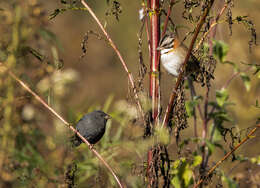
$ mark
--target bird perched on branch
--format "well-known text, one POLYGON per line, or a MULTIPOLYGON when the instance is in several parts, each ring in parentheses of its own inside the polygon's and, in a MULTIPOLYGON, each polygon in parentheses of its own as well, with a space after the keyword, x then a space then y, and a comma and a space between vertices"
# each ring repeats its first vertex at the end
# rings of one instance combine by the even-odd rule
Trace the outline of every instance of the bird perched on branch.
MULTIPOLYGON (((112 119, 110 118, 112 117, 102 111, 98 110, 99 111, 94 111, 85 115, 78 121, 76 125, 76 129, 90 144, 94 144, 98 142, 101 139, 105 132, 106 128, 106 124, 108 119, 112 119)), ((76 135, 78 134, 75 134, 71 139, 72 145, 75 147, 79 146, 82 142, 81 138, 76 135)))
MULTIPOLYGON (((182 43, 179 41, 175 34, 171 33, 172 34, 165 34, 163 38, 161 40, 157 49, 158 50, 160 51, 161 57, 161 62, 163 66, 166 70, 167 72, 176 77, 178 77, 180 73, 181 70, 180 70, 183 63, 188 52, 188 48, 182 43)), ((187 63, 185 76, 189 76, 189 75, 194 73, 195 74, 200 72, 200 66, 199 62, 196 57, 192 54, 191 54, 188 62, 187 63)))

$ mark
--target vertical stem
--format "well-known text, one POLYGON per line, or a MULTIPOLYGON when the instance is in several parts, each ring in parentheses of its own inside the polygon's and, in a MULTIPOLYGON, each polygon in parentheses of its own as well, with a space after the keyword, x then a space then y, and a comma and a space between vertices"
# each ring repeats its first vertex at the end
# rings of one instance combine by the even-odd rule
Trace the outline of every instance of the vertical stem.
MULTIPOLYGON (((193 84, 191 79, 188 79, 188 83, 190 91, 191 99, 194 100, 195 95, 196 97, 196 92, 193 84)), ((194 121, 194 136, 197 137, 198 137, 197 124, 197 120, 196 109, 197 108, 193 107, 193 111, 194 113, 193 117, 194 121)))
MULTIPOLYGON (((203 130, 202 135, 203 141, 202 145, 203 149, 202 148, 203 153, 203 155, 202 153, 203 159, 201 165, 202 172, 204 173, 204 172, 206 168, 208 163, 209 155, 208 147, 207 147, 205 142, 207 137, 208 127, 208 107, 209 95, 210 89, 208 85, 207 85, 204 103, 204 113, 203 126, 203 130)), ((212 56, 213 52, 213 42, 212 42, 215 37, 216 33, 217 25, 210 31, 210 36, 208 36, 208 42, 210 47, 209 51, 209 55, 212 56)), ((220 17, 218 16, 220 15, 219 13, 215 21, 214 20, 212 24, 211 22, 211 25, 217 22, 217 21, 220 17)), ((220 4, 222 4, 222 2, 217 2, 220 4)), ((222 8, 221 12, 223 10, 222 8)), ((216 8, 218 8, 217 6, 216 8)))
POLYGON ((151 27, 150 31, 151 49, 150 76, 150 96, 152 99, 152 114, 153 120, 156 120, 157 118, 160 107, 160 101, 159 92, 160 94, 159 88, 160 90, 159 83, 159 57, 158 59, 159 53, 157 49, 159 41, 160 28, 159 25, 159 0, 151 0, 150 7, 151 14, 150 15, 150 21, 151 27))
MULTIPOLYGON (((159 41, 160 31, 160 24, 159 11, 160 5, 159 0, 148 0, 147 3, 149 11, 150 19, 150 73, 150 85, 149 94, 151 98, 152 102, 152 120, 154 125, 155 125, 157 121, 160 108, 160 90, 159 83, 160 79, 159 68, 159 53, 157 50, 158 45, 159 41)), ((154 174, 153 167, 153 148, 152 148, 148 151, 147 158, 147 171, 148 183, 148 187, 154 187, 155 184, 156 186, 156 178, 155 180, 156 175, 154 174)))
POLYGON ((152 188, 154 184, 154 180, 153 169, 153 150, 152 148, 148 151, 147 156, 147 163, 148 161, 147 169, 147 173, 146 171, 147 175, 148 183, 148 188, 152 188))

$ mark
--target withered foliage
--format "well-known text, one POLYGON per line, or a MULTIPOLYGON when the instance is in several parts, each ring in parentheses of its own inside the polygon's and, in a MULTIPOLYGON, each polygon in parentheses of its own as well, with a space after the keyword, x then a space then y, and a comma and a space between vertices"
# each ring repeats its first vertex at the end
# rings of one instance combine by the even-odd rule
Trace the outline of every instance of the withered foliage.
POLYGON ((184 84, 184 79, 181 84, 179 86, 176 92, 177 94, 177 96, 174 104, 172 120, 172 126, 173 126, 176 139, 177 144, 178 144, 180 135, 180 131, 188 127, 187 118, 188 118, 185 105, 185 91, 183 86, 184 84))
MULTIPOLYGON (((119 16, 122 12, 122 7, 119 1, 115 0, 113 0, 112 3, 111 8, 110 8, 106 11, 106 15, 108 16, 112 15, 117 19, 115 20, 119 21, 119 16)), ((107 1, 108 4, 110 4, 110 1, 107 1)))

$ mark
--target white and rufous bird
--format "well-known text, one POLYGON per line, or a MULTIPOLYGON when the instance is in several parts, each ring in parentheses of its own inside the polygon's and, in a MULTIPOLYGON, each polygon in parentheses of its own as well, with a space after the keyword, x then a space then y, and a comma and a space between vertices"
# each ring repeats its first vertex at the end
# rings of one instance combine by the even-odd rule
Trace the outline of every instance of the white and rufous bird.
MULTIPOLYGON (((168 73, 176 77, 178 77, 180 73, 182 64, 183 64, 188 51, 188 49, 184 44, 179 41, 175 34, 171 33, 172 34, 165 34, 163 38, 161 40, 157 49, 158 50, 160 51, 161 57, 160 55, 162 65, 166 70, 168 73)), ((185 76, 189 76, 192 73, 196 74, 197 73, 201 72, 199 62, 196 57, 192 54, 191 55, 187 63, 186 71, 185 76)))

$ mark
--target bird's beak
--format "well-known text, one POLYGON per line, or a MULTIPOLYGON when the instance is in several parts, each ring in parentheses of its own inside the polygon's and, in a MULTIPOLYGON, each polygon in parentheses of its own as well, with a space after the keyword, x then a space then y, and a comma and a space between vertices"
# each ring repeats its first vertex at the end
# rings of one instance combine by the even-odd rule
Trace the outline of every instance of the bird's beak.
POLYGON ((106 115, 105 118, 107 120, 113 118, 109 115, 106 115))
POLYGON ((159 47, 157 47, 158 52, 159 51, 163 49, 160 45, 159 47))

